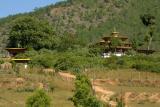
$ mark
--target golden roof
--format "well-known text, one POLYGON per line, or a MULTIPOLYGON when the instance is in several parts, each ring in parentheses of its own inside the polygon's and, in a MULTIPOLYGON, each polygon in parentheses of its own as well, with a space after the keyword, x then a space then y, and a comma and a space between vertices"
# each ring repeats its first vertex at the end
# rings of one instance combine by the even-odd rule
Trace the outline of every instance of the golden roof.
POLYGON ((26 48, 6 48, 6 50, 26 50, 26 48))
POLYGON ((10 59, 13 61, 30 61, 32 59, 28 58, 26 59, 10 59))

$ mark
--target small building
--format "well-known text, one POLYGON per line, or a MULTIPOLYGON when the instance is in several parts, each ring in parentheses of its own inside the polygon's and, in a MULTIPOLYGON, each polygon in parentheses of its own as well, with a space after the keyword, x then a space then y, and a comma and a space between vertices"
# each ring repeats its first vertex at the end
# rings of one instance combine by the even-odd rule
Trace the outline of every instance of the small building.
POLYGON ((16 62, 17 63, 27 63, 32 59, 26 58, 28 59, 11 59, 11 60, 16 62))
POLYGON ((112 32, 110 36, 104 36, 100 42, 99 41, 99 45, 103 45, 105 48, 104 53, 103 51, 103 56, 106 57, 110 57, 111 55, 120 56, 125 55, 126 52, 132 49, 132 48, 131 44, 132 45, 129 41, 128 37, 126 36, 121 35, 119 32, 112 32), (113 43, 115 39, 117 43, 117 44, 114 45, 113 43))
POLYGON ((11 61, 15 61, 14 62, 23 64, 25 69, 28 67, 27 63, 32 59, 28 58, 15 58, 16 55, 20 53, 23 53, 28 49, 24 48, 6 48, 6 49, 8 52, 8 56, 11 57, 11 61))
POLYGON ((136 51, 139 53, 147 54, 147 55, 152 54, 157 51, 154 50, 152 50, 150 49, 151 50, 146 49, 137 49, 136 51))
POLYGON ((28 49, 24 48, 7 48, 4 50, 6 50, 9 52, 8 56, 13 57, 17 55, 19 53, 23 53, 28 49))

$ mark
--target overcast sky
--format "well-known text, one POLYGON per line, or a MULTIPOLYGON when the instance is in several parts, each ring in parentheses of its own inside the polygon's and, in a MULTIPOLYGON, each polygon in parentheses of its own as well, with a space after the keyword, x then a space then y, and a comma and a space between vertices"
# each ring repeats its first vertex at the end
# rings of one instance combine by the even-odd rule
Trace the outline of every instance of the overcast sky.
POLYGON ((19 13, 29 12, 33 10, 38 7, 42 7, 50 4, 53 4, 59 1, 63 1, 61 0, 0 0, 0 18, 5 17, 9 15, 13 15, 19 13))

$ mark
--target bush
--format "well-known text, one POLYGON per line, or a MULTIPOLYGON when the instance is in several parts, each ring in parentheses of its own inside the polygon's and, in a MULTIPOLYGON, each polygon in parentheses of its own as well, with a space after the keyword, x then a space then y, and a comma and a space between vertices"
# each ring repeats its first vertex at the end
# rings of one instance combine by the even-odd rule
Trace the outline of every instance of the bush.
POLYGON ((36 90, 36 88, 34 87, 29 86, 27 87, 18 87, 16 90, 16 92, 32 92, 36 90))
POLYGON ((4 62, 4 61, 0 59, 0 64, 3 64, 4 62))
POLYGON ((76 89, 73 97, 72 100, 75 106, 76 107, 102 107, 102 106, 101 102, 96 99, 93 94, 92 87, 92 86, 89 80, 86 76, 82 75, 78 75, 76 79, 75 84, 76 89))
POLYGON ((145 71, 157 72, 158 73, 159 72, 160 74, 160 64, 158 64, 147 62, 138 62, 134 64, 133 64, 132 68, 134 68, 138 70, 145 71))
POLYGON ((50 107, 50 100, 49 96, 47 96, 45 92, 42 90, 37 90, 33 95, 28 98, 26 103, 26 107, 50 107))
POLYGON ((132 68, 134 68, 138 70, 144 71, 157 72, 157 73, 160 72, 160 61, 159 63, 160 57, 157 55, 147 55, 149 56, 143 55, 138 55, 136 56, 135 56, 132 58, 134 63, 133 62, 132 68))
POLYGON ((114 69, 123 68, 127 68, 128 65, 125 63, 127 63, 125 57, 119 57, 121 58, 114 56, 111 57, 104 60, 106 61, 102 64, 105 66, 109 68, 110 69, 114 69))
POLYGON ((72 58, 66 57, 61 57, 63 58, 59 58, 56 62, 54 66, 56 69, 61 70, 68 70, 72 68, 74 68, 75 64, 75 62, 72 58))

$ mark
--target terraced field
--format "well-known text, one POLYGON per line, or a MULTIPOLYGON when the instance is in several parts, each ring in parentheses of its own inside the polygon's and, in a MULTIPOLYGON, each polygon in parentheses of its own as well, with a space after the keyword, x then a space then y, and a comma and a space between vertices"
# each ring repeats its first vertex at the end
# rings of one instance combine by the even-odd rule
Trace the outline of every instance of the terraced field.
MULTIPOLYGON (((95 92, 97 97, 102 101, 110 104, 111 105, 115 105, 115 99, 118 97, 122 97, 125 103, 130 107, 159 107, 160 105, 160 74, 149 73, 143 72, 140 73, 136 71, 132 70, 123 70, 101 71, 97 71, 93 72, 92 70, 89 70, 84 73, 90 78, 95 92), (149 76, 146 78, 147 74, 149 76)), ((74 107, 71 101, 67 100, 72 97, 74 88, 73 82, 74 82, 75 77, 73 74, 69 73, 60 73, 48 74, 33 72, 29 71, 21 72, 18 74, 12 72, 8 72, 0 71, 0 107, 25 107, 25 102, 27 98, 31 95, 32 95, 33 91, 38 88, 43 88, 46 90, 52 101, 52 105, 55 107, 74 107)), ((35 68, 34 71, 36 71, 35 68)))

